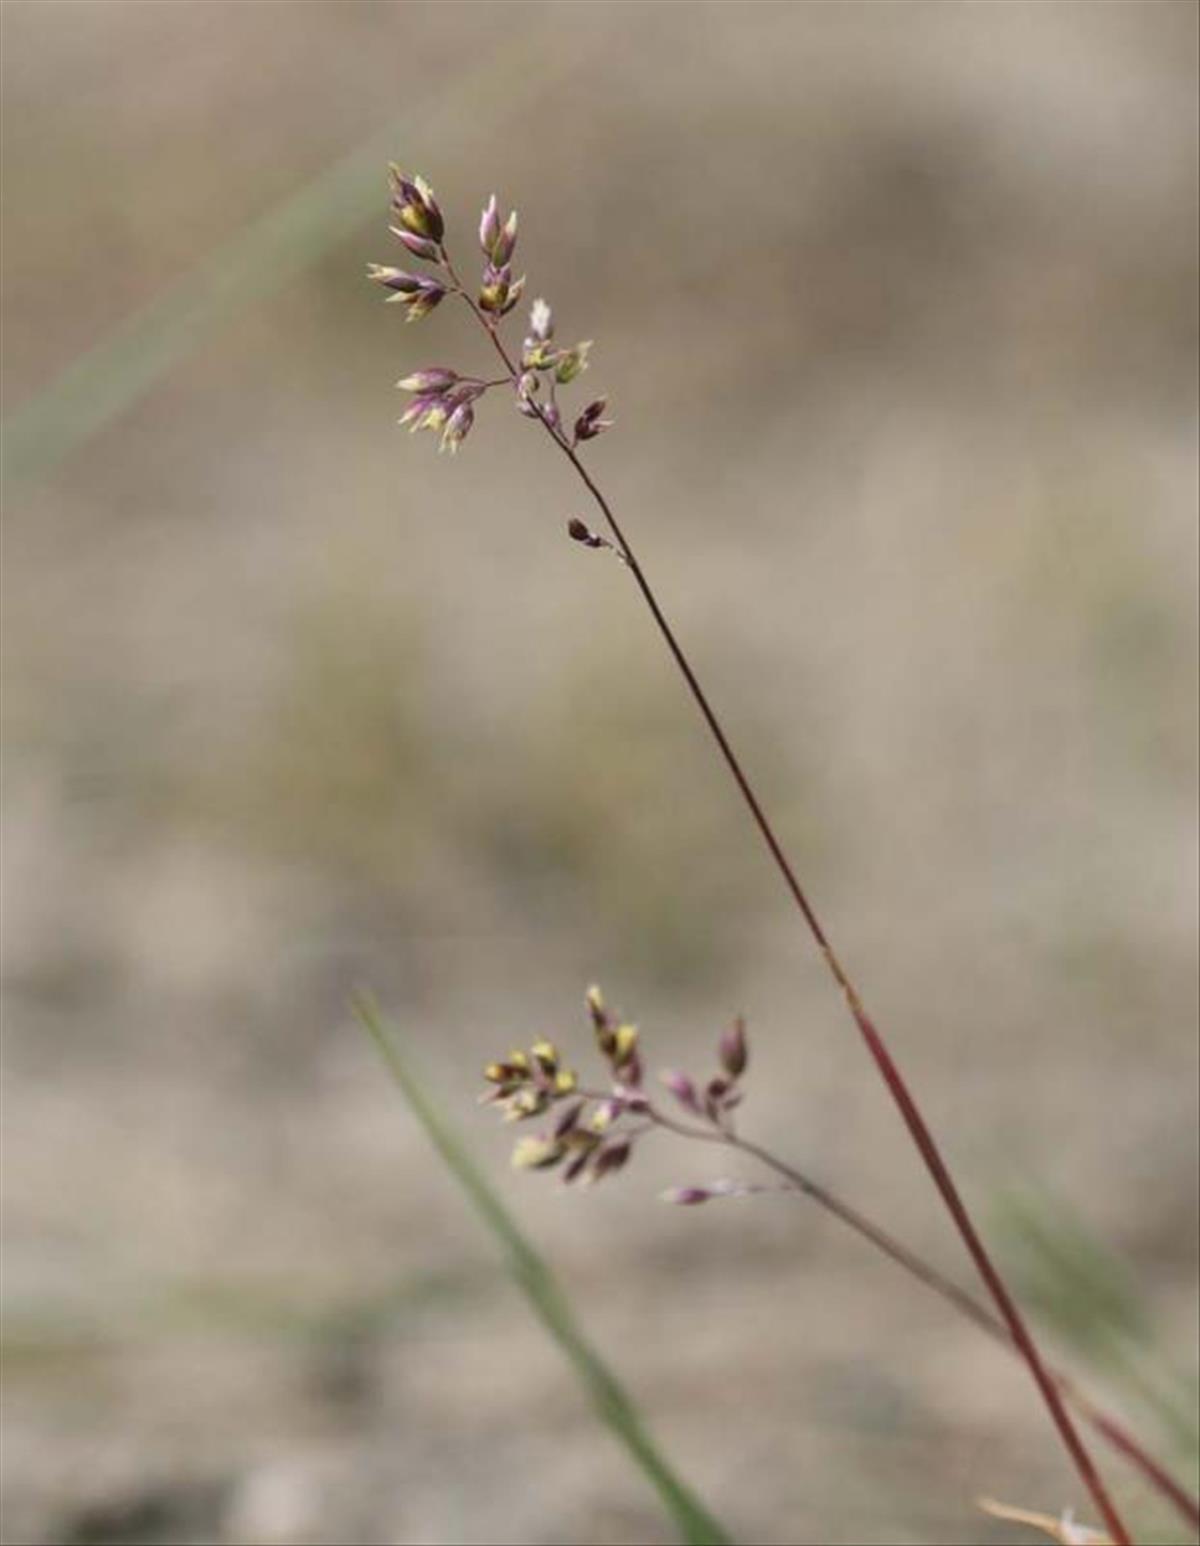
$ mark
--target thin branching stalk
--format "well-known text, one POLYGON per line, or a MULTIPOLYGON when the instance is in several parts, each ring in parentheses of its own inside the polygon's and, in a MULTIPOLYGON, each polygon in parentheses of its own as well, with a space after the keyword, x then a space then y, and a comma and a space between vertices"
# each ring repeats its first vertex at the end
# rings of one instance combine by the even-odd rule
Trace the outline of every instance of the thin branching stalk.
MULTIPOLYGON (((872 1220, 796 1166, 739 1133, 736 1114, 748 1094, 745 1077, 750 1058, 746 1023, 739 1017, 719 1035, 717 1047, 718 1070, 713 1078, 699 1081, 679 1069, 662 1069, 658 1078, 687 1119, 669 1115, 646 1091, 644 1051, 638 1027, 611 1012, 598 986, 591 987, 585 997, 598 1052, 608 1066, 612 1082, 607 1090, 585 1085, 553 1043, 542 1039, 484 1068, 487 1088, 480 1100, 511 1122, 550 1114, 550 1127, 538 1135, 519 1139, 511 1157, 516 1169, 558 1171, 564 1184, 594 1182, 625 1167, 642 1138, 656 1130, 741 1152, 772 1170, 779 1179, 773 1186, 728 1179, 672 1187, 661 1195, 664 1202, 686 1206, 780 1190, 811 1199, 963 1314, 1016 1357, 1020 1355, 1004 1324, 986 1307, 872 1220)), ((1116 1420, 1093 1405, 1061 1371, 1049 1369, 1061 1393, 1109 1444, 1138 1467, 1146 1480, 1177 1509, 1192 1530, 1200 1527, 1200 1505, 1116 1420)))
MULTIPOLYGON (((1002 1346, 1020 1357, 1020 1352, 1006 1324, 977 1299, 915 1253, 892 1234, 828 1188, 758 1144, 723 1126, 703 1128, 674 1121, 648 1101, 643 1109, 652 1122, 680 1136, 720 1144, 754 1158, 785 1180, 785 1189, 815 1202, 952 1306, 1002 1346)), ((1200 1502, 1150 1455, 1118 1420, 1094 1404, 1064 1372, 1046 1363, 1047 1372, 1060 1393, 1109 1445, 1124 1455, 1172 1505, 1192 1530, 1200 1530, 1200 1502)))
MULTIPOLYGON (((517 240, 518 218, 515 209, 503 218, 494 195, 483 210, 478 239, 486 261, 479 290, 472 296, 458 277, 445 246, 444 217, 428 183, 391 167, 393 232, 408 253, 438 269, 437 274, 369 264, 369 276, 389 290, 411 322, 427 315, 452 293, 468 305, 503 363, 521 413, 538 422, 584 484, 601 513, 612 539, 594 533, 576 517, 568 524, 571 537, 587 546, 612 548, 630 572, 672 656, 806 926, 815 941, 876 1066, 895 1103, 1011 1339, 1026 1362, 1067 1451, 1117 1546, 1130 1546, 1130 1536, 1042 1358, 1035 1341, 979 1233, 908 1084, 835 951, 737 755, 612 508, 579 457, 577 447, 610 426, 603 397, 589 404, 566 433, 555 391, 585 370, 590 342, 565 350, 552 346, 553 316, 545 301, 535 301, 519 367, 499 336, 500 321, 515 307, 525 287, 525 277, 515 278, 511 262, 517 240), (544 380, 550 389, 539 402, 544 380)), ((476 403, 494 384, 436 366, 405 378, 398 385, 415 395, 400 423, 440 431, 442 447, 455 451, 472 429, 476 403)), ((594 1156, 593 1176, 621 1166, 629 1154, 629 1143, 606 1146, 594 1156)), ((533 1098, 533 1109, 540 1109, 541 1092, 517 1092, 533 1098)), ((544 1140, 530 1140, 532 1153, 543 1153, 544 1140)))
MULTIPOLYGON (((841 992, 865 1044, 898 1109, 971 1258, 991 1296, 1013 1342, 1025 1360, 1063 1442, 1116 1546, 1132 1546, 1130 1535, 1089 1452, 1067 1410, 1059 1388, 1040 1353, 1035 1340, 980 1235, 918 1105, 883 1038, 866 1011, 857 990, 837 955, 724 729, 661 606, 630 541, 610 505, 559 426, 539 404, 533 403, 536 417, 553 444, 570 463, 597 506, 719 750, 793 900, 841 992)), ((517 388, 522 374, 498 334, 497 319, 481 309, 459 280, 443 244, 439 244, 442 260, 454 289, 470 306, 517 388)))

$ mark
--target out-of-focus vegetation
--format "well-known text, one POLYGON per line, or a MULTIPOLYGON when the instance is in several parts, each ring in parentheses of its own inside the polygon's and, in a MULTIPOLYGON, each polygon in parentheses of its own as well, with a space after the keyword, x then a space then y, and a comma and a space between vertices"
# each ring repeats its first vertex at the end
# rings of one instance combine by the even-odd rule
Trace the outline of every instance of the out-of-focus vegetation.
MULTIPOLYGON (((519 208, 531 287, 596 346, 588 382, 609 393, 619 424, 592 455, 973 1198, 1037 1178, 1038 1260, 1096 1238, 1126 1268, 1151 1340, 1095 1331, 1073 1351, 1121 1390, 1147 1381, 1185 1411, 1196 1360, 1196 148, 1195 9, 1178 4, 473 6, 10 1, 2 8, 6 494, 4 587, 5 1539, 21 1541, 661 1540, 666 1528, 511 1295, 343 1013, 350 986, 368 980, 414 1036, 446 1099, 468 1102, 493 1047, 574 1021, 583 985, 597 977, 687 1051, 740 1008, 753 1020, 760 1079, 744 1119, 946 1263, 956 1250, 618 567, 564 539, 577 494, 515 416, 489 411, 454 463, 393 430, 399 374, 477 347, 452 319, 402 329, 361 275, 387 254, 385 160, 423 169, 469 242, 472 213, 493 188, 519 208)), ((651 1200, 680 1163, 668 1151, 571 1208, 515 1177, 501 1185, 679 1465, 743 1540, 954 1541, 979 1530, 973 1496, 1080 1503, 1019 1370, 822 1223, 765 1206, 666 1216, 651 1200)), ((479 1150, 500 1160, 504 1140, 481 1124, 479 1150)), ((1058 1288, 1085 1325, 1098 1306, 1058 1288)))
POLYGON ((509 1272, 545 1330, 562 1353, 597 1413, 657 1494, 680 1539, 692 1546, 727 1546, 728 1537, 685 1483, 675 1474, 650 1437, 641 1414, 610 1369, 589 1344, 551 1270, 530 1244, 400 1051, 395 1031, 386 1025, 371 1002, 359 996, 355 1008, 357 1018, 374 1041, 389 1072, 443 1162, 459 1182, 479 1218, 503 1250, 509 1272))
MULTIPOLYGON (((1162 1344, 1132 1263, 1120 1260, 1080 1223, 1079 1218, 1042 1190, 1015 1191, 1002 1198, 997 1209, 997 1226, 1007 1240, 1016 1283, 1024 1299, 1077 1362, 1117 1392, 1127 1409, 1136 1414, 1139 1429, 1185 1485, 1195 1489, 1200 1481, 1200 1385, 1194 1368, 1180 1368, 1173 1360, 1173 1351, 1162 1344)), ((1187 1541, 1178 1521, 1165 1513, 1153 1520, 1161 1539, 1187 1541)))

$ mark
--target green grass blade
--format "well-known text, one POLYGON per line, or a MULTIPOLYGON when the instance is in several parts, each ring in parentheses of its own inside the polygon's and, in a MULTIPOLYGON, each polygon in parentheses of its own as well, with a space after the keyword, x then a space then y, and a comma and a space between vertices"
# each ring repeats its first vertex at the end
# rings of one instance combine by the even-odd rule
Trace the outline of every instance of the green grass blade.
POLYGON ((535 1312, 576 1371, 602 1420, 606 1423, 657 1492, 688 1546, 728 1546, 730 1538, 679 1478, 655 1446, 633 1401, 586 1339, 549 1267, 526 1239, 492 1187, 435 1106, 397 1048, 394 1040, 371 1002, 356 997, 354 1004, 356 1015, 376 1045, 391 1074, 429 1138, 503 1248, 510 1271, 535 1312))

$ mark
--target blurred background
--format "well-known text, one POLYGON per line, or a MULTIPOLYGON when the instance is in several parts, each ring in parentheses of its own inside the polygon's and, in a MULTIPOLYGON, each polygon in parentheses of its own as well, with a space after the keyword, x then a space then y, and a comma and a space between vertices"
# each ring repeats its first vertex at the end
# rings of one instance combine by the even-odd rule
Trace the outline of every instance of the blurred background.
MULTIPOLYGON (((707 1069, 720 1027, 744 1011, 754 1058, 744 1124, 969 1282, 958 1244, 623 570, 565 539, 565 518, 587 511, 568 471, 497 393, 456 459, 398 431, 396 377, 425 363, 486 368, 484 343, 449 306, 411 329, 364 279, 365 262, 398 260, 387 226, 387 159, 431 179, 467 265, 485 196, 521 210, 519 267, 554 304, 562 337, 597 340, 577 401, 606 391, 619 426, 590 453, 870 1008, 886 1030, 996 1247, 1057 1351, 1186 1472, 1196 1430, 1196 10, 1191 4, 429 4, 7 1, 4 5, 4 352, 5 1540, 14 1543, 668 1542, 671 1526, 586 1403, 347 1012, 350 990, 368 984, 684 1473, 738 1538, 751 1543, 1016 1541, 1029 1537, 975 1514, 976 1495, 1091 1517, 1023 1371, 819 1213, 764 1197, 700 1212, 660 1207, 657 1189, 727 1173, 707 1152, 657 1142, 621 1178, 583 1195, 507 1169, 511 1133, 473 1105, 481 1064, 542 1032, 588 1061, 583 989, 593 979, 642 1026, 649 1062, 707 1069)), ((1178 1534, 1125 1470, 1110 1468, 1147 1541, 1178 1534)))

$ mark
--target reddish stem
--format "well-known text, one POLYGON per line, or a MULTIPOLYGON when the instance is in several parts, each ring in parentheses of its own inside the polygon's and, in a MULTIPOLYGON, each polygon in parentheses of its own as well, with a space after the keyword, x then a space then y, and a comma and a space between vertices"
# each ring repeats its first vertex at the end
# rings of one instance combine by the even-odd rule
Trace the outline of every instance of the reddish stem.
MULTIPOLYGON (((1019 1356, 1019 1350, 1005 1324, 964 1290, 902 1244, 899 1240, 823 1186, 755 1144, 740 1137, 689 1130, 686 1136, 711 1138, 748 1153, 789 1181, 798 1192, 814 1201, 959 1310, 996 1341, 1019 1356)), ((1156 1490, 1169 1500, 1190 1528, 1200 1531, 1200 1502, 1152 1457, 1117 1420, 1093 1404, 1065 1373, 1047 1364, 1047 1371, 1059 1390, 1096 1432, 1130 1461, 1156 1490)), ((663 1122, 677 1131, 683 1131, 670 1122, 663 1122)))
MULTIPOLYGON (((890 1233, 832 1191, 761 1146, 717 1125, 699 1127, 668 1117, 649 1100, 643 1109, 655 1124, 680 1137, 714 1143, 746 1153, 782 1177, 790 1190, 815 1202, 956 1309, 1014 1356, 1021 1356, 1005 1324, 986 1307, 890 1233)), ((1168 1500, 1191 1529, 1200 1531, 1200 1501, 1157 1462, 1118 1420, 1095 1405, 1064 1372, 1048 1365, 1048 1370, 1062 1394, 1091 1427, 1128 1460, 1158 1492, 1168 1500)), ((606 1101, 612 1093, 581 1088, 577 1092, 589 1100, 606 1101)))
MULTIPOLYGON (((865 1044, 889 1090, 966 1247, 1012 1338, 1027 1364, 1062 1439, 1116 1546, 1131 1546, 1131 1538, 1088 1451, 1082 1441, 1019 1310, 984 1245, 917 1104, 881 1036, 866 1013, 854 987, 838 959, 720 723, 659 604, 632 547, 608 503, 572 447, 537 408, 537 417, 552 441, 568 459, 602 513, 654 619, 728 767, 788 889, 841 989, 865 1044)), ((447 271, 483 326, 514 382, 520 373, 497 335, 495 322, 485 317, 458 279, 443 248, 447 271)))

